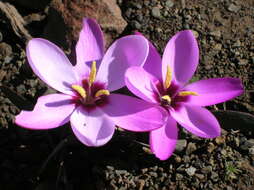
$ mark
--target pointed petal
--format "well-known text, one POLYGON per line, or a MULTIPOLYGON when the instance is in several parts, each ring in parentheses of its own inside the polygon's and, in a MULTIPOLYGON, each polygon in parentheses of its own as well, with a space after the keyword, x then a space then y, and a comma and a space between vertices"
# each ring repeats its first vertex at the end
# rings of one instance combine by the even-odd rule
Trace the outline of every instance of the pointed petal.
POLYGON ((141 67, 129 67, 131 68, 127 69, 125 76, 125 83, 128 89, 134 94, 144 100, 149 102, 156 103, 157 103, 156 98, 156 92, 154 88, 155 84, 159 81, 153 76, 147 72, 141 67))
POLYGON ((35 39, 30 40, 27 46, 26 51, 29 63, 32 69, 37 76, 46 83, 53 88, 61 92, 67 94, 72 95, 74 94, 71 88, 71 85, 77 83, 77 78, 72 65, 61 49, 52 43, 46 40, 38 38, 33 38, 35 39))
POLYGON ((235 78, 212 78, 214 79, 202 80, 189 84, 184 89, 192 91, 197 93, 199 95, 195 96, 190 96, 190 98, 188 102, 190 104, 201 106, 207 106, 220 103, 231 99, 242 94, 244 92, 243 87, 240 80, 235 78))
POLYGON ((78 139, 80 141, 84 144, 88 146, 101 146, 107 143, 112 137, 114 133, 115 127, 114 123, 99 109, 88 111, 84 110, 80 105, 73 113, 70 120, 72 129, 75 135, 78 139))
POLYGON ((112 91, 116 90, 124 86, 124 76, 126 71, 128 67, 133 66, 142 66, 147 58, 149 48, 147 40, 143 36, 135 35, 131 35, 123 37, 117 40, 110 46, 105 55, 100 66, 97 74, 97 78, 100 82, 104 82, 108 84, 108 90, 112 91))
POLYGON ((87 65, 89 62, 101 60, 104 54, 104 43, 103 34, 100 28, 100 27, 95 20, 87 18, 86 18, 84 19, 83 20, 83 27, 79 35, 79 39, 77 43, 76 47, 77 65, 76 63, 75 68, 81 79, 90 70, 88 65, 87 65))
POLYGON ((162 63, 162 76, 164 80, 162 81, 165 81, 167 70, 167 65, 169 65, 173 72, 173 80, 177 82, 179 85, 183 85, 191 79, 197 67, 199 59, 199 51, 197 42, 191 30, 187 30, 179 32, 177 34, 172 37, 166 46, 166 47, 163 54, 162 63))
MULTIPOLYGON (((155 48, 151 42, 149 42, 149 53, 147 58, 144 64, 143 68, 148 72, 157 78, 161 80, 162 74, 161 68, 162 64, 162 60, 160 55, 156 48, 155 48)), ((135 32, 136 35, 139 35, 144 36, 141 33, 137 32, 135 32)))
POLYGON ((104 105, 101 109, 113 120, 116 125, 122 128, 127 130, 141 132, 153 130, 158 128, 164 125, 166 121, 168 114, 163 108, 136 98, 118 94, 111 94, 108 98, 108 104, 104 105))
POLYGON ((156 156, 158 158, 161 160, 165 160, 169 158, 173 153, 175 149, 178 137, 178 133, 177 124, 175 120, 171 117, 169 117, 167 122, 166 125, 158 129, 154 130, 150 132, 150 146, 151 150, 156 156))
POLYGON ((221 131, 220 125, 219 124, 217 120, 211 112, 204 108, 196 106, 192 106, 187 105, 180 107, 178 110, 174 111, 170 111, 172 117, 181 125, 187 130, 193 134, 204 138, 214 138, 220 135, 221 131))
POLYGON ((68 122, 71 114, 75 108, 75 104, 74 104, 71 96, 63 94, 49 94, 51 95, 42 96, 38 99, 33 111, 23 111, 18 115, 17 115, 15 119, 15 123, 20 126, 25 128, 37 130, 42 129, 49 129, 58 127, 68 122))

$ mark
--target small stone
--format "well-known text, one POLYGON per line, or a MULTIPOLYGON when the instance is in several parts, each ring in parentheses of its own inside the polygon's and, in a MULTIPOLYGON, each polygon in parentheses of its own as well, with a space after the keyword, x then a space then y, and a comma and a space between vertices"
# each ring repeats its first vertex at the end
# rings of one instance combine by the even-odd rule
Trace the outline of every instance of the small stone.
POLYGON ((207 174, 211 172, 212 170, 212 166, 208 166, 201 169, 201 171, 202 173, 207 174))
POLYGON ((181 157, 180 156, 176 156, 175 159, 176 162, 179 163, 182 161, 181 157))
POLYGON ((141 28, 141 24, 137 21, 135 19, 132 23, 132 24, 134 28, 139 30, 141 28))
POLYGON ((217 182, 219 178, 219 177, 218 173, 212 171, 211 178, 214 182, 217 182))
POLYGON ((220 38, 221 37, 221 33, 218 29, 218 31, 214 31, 210 32, 210 35, 220 38))
POLYGON ((180 152, 184 150, 185 147, 186 149, 187 141, 185 139, 181 139, 177 141, 176 149, 174 149, 178 152, 180 152))
POLYGON ((182 175, 178 173, 176 175, 176 180, 182 180, 183 179, 183 175, 182 175))
POLYGON ((193 30, 192 29, 193 35, 194 35, 196 39, 197 38, 199 37, 199 33, 197 31, 193 30))
POLYGON ((215 141, 218 145, 226 143, 225 142, 225 136, 220 136, 216 138, 215 141))
POLYGON ((202 174, 200 174, 196 173, 195 176, 200 179, 201 179, 201 180, 205 178, 206 177, 202 174))
POLYGON ((254 155, 254 147, 252 147, 248 149, 250 155, 254 155))
POLYGON ((240 47, 241 45, 241 43, 239 39, 233 44, 233 47, 240 47))
POLYGON ((248 60, 246 59, 239 59, 238 64, 241 65, 247 65, 248 64, 248 60))
POLYGON ((196 170, 196 168, 195 168, 191 166, 192 167, 190 167, 186 169, 185 168, 186 173, 190 176, 193 176, 195 174, 196 170))
POLYGON ((10 57, 12 54, 12 47, 8 44, 4 42, 3 42, 1 43, 0 44, 0 58, 3 57, 3 58, 8 57, 10 57))
POLYGON ((215 146, 211 141, 208 146, 208 149, 207 150, 209 153, 213 152, 216 147, 215 146))
POLYGON ((240 9, 240 7, 233 4, 230 4, 228 8, 229 11, 231 12, 235 12, 235 13, 239 11, 240 9))
POLYGON ((156 18, 161 18, 161 16, 160 9, 158 7, 154 7, 153 9, 152 7, 152 16, 156 18))
POLYGON ((174 6, 174 2, 171 1, 173 0, 167 0, 165 4, 167 8, 170 8, 174 6))
POLYGON ((220 51, 222 48, 222 44, 219 44, 219 43, 215 45, 214 48, 216 50, 220 51))
POLYGON ((186 152, 188 154, 190 154, 196 150, 197 148, 195 143, 192 143, 190 142, 187 147, 186 152))

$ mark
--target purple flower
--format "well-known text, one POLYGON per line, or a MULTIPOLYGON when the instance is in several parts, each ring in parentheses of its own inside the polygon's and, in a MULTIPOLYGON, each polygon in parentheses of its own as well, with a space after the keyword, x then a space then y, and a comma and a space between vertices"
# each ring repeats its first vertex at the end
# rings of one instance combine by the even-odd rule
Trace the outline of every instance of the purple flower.
POLYGON ((158 107, 139 99, 123 95, 109 93, 124 86, 124 76, 126 69, 130 66, 141 66, 145 61, 148 54, 149 47, 148 42, 144 37, 137 35, 130 35, 117 40, 112 44, 104 55, 104 43, 102 33, 100 28, 96 22, 90 19, 83 19, 83 27, 76 48, 77 62, 75 66, 71 64, 63 52, 57 46, 46 40, 42 39, 32 39, 27 46, 27 55, 29 63, 35 74, 41 78, 47 84, 61 93, 48 95, 40 97, 37 102, 33 111, 22 111, 16 118, 15 123, 23 127, 31 129, 49 129, 58 127, 70 121, 72 130, 78 139, 87 146, 101 146, 108 142, 112 137, 114 133, 116 125, 128 130, 135 131, 147 131, 158 128, 165 123, 167 115, 166 111, 158 107))
POLYGON ((171 156, 175 148, 178 136, 177 122, 187 130, 193 134, 205 138, 213 138, 219 136, 221 131, 220 126, 216 118, 208 110, 202 107, 223 102, 240 95, 243 93, 243 88, 240 80, 233 78, 217 78, 199 81, 188 84, 187 83, 194 73, 197 67, 199 59, 199 53, 197 41, 190 30, 178 32, 168 43, 164 51, 162 59, 150 42, 150 53, 143 68, 139 67, 132 67, 127 70, 125 82, 128 88, 137 96, 149 102, 165 108, 168 112, 168 122, 162 127, 150 132, 150 146, 152 151, 159 159, 164 160, 171 156))

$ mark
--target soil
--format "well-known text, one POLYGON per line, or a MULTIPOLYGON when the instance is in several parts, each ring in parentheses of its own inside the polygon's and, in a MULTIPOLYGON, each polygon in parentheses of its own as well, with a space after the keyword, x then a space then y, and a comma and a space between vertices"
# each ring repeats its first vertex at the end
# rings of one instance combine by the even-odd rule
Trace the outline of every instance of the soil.
MULTIPOLYGON (((208 108, 216 114, 223 129, 222 136, 215 139, 202 139, 194 136, 181 129, 180 138, 174 155, 165 161, 158 160, 149 150, 147 133, 137 134, 124 131, 118 129, 111 142, 102 147, 96 148, 86 147, 75 139, 68 124, 53 130, 43 131, 32 131, 20 128, 13 123, 14 117, 23 109, 32 109, 39 96, 54 92, 33 74, 27 63, 25 52, 25 45, 27 40, 23 35, 18 35, 9 18, 0 10, 0 171, 0 190, 32 189, 37 190, 60 189, 69 190, 84 189, 88 190, 117 189, 157 190, 178 189, 223 189, 228 190, 239 189, 250 190, 254 188, 254 89, 254 0, 248 0, 202 0, 182 1, 133 0, 129 1, 119 0, 117 2, 122 11, 122 15, 128 24, 123 33, 118 37, 138 31, 142 33, 162 52, 168 40, 178 31, 186 29, 193 30, 198 40, 200 51, 200 63, 193 81, 207 78, 222 77, 233 77, 240 78, 244 85, 245 93, 231 101, 208 108)), ((49 1, 42 5, 36 4, 16 3, 10 0, 3 2, 8 2, 16 8, 24 20, 30 23, 24 28, 34 37, 43 37, 43 31, 49 21, 48 13, 49 1)))

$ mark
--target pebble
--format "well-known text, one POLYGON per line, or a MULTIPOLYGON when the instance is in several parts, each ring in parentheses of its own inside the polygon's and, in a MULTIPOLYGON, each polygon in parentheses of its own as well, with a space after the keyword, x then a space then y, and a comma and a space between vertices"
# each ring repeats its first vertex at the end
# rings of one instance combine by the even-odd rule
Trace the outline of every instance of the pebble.
POLYGON ((221 33, 218 29, 217 31, 214 31, 210 32, 210 35, 220 38, 221 37, 221 33))
POLYGON ((252 147, 248 149, 250 155, 254 155, 254 147, 252 147))
POLYGON ((174 149, 178 152, 180 152, 184 150, 184 147, 185 149, 187 145, 187 141, 185 139, 181 139, 177 141, 176 149, 174 149))
POLYGON ((190 176, 193 176, 195 174, 196 170, 196 168, 195 168, 191 166, 192 167, 190 167, 186 169, 185 168, 186 173, 190 176))
POLYGON ((152 16, 156 18, 161 18, 161 16, 160 9, 158 7, 154 7, 153 9, 152 7, 152 16))
POLYGON ((207 148, 207 150, 209 153, 213 152, 216 147, 215 146, 212 142, 210 142, 207 148))
POLYGON ((136 29, 140 29, 141 28, 141 24, 137 21, 135 19, 132 23, 133 27, 136 29))
POLYGON ((219 44, 219 43, 215 45, 214 48, 216 50, 220 51, 222 48, 222 44, 219 44))
POLYGON ((239 65, 247 65, 248 64, 248 60, 246 59, 239 59, 238 62, 239 65))
POLYGON ((186 152, 186 154, 190 154, 196 150, 197 148, 195 144, 195 143, 190 142, 187 147, 186 152))
POLYGON ((202 174, 200 174, 196 173, 195 176, 200 179, 201 179, 201 180, 205 178, 206 177, 202 174))
POLYGON ((207 174, 211 172, 212 170, 212 166, 209 166, 202 168, 201 171, 203 174, 207 174))
POLYGON ((12 54, 12 47, 8 44, 4 42, 3 42, 1 43, 0 44, 0 57, 6 58, 4 57, 10 57, 12 54))
POLYGON ((240 10, 240 7, 233 4, 230 4, 228 8, 229 11, 232 12, 236 13, 237 12, 240 10))
POLYGON ((218 145, 226 143, 225 142, 225 136, 220 136, 216 138, 215 141, 218 145))
POLYGON ((171 1, 173 0, 167 0, 165 4, 167 8, 170 8, 174 6, 174 2, 171 1))

